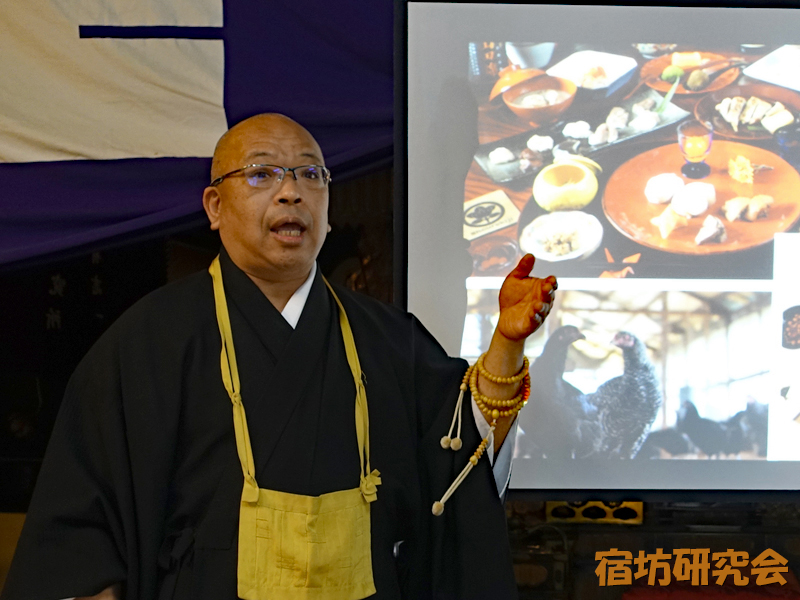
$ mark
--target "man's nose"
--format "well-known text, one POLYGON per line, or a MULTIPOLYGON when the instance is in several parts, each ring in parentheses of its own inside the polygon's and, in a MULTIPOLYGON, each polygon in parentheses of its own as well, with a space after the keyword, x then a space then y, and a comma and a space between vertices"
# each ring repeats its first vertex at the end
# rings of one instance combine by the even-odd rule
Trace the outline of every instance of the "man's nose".
POLYGON ((275 198, 278 203, 285 204, 297 204, 302 202, 302 198, 295 173, 291 171, 286 173, 279 185, 275 198))

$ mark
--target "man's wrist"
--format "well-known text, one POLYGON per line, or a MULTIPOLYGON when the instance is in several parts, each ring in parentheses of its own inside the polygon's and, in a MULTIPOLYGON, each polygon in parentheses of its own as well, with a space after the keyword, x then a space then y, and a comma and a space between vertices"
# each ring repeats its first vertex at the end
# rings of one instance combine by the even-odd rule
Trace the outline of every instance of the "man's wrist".
POLYGON ((525 340, 513 340, 502 334, 499 330, 495 330, 489 349, 484 360, 484 365, 487 371, 496 376, 503 377, 511 376, 519 372, 522 367, 523 362, 524 348, 525 340))

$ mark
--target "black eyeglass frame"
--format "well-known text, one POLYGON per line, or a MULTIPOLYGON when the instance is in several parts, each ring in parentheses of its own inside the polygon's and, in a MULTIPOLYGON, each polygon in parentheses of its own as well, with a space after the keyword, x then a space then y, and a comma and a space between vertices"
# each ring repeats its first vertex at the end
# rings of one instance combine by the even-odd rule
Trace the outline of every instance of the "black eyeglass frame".
POLYGON ((332 181, 330 170, 324 166, 312 164, 299 166, 291 168, 285 167, 279 165, 265 164, 250 164, 237 169, 221 176, 212 181, 209 185, 211 187, 216 186, 227 178, 243 172, 247 169, 255 167, 272 167, 281 169, 283 173, 277 181, 278 185, 282 182, 288 172, 291 172, 295 181, 298 181, 296 170, 304 168, 313 167, 319 168, 322 174, 324 183, 323 187, 332 181))

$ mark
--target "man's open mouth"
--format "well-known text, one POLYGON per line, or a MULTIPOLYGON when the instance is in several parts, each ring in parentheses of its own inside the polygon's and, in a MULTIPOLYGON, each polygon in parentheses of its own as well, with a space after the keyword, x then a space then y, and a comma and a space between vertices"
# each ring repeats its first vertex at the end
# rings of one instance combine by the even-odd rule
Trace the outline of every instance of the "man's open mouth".
POLYGON ((287 222, 272 228, 271 231, 277 234, 282 236, 293 237, 300 237, 305 230, 305 227, 304 227, 298 223, 287 222))

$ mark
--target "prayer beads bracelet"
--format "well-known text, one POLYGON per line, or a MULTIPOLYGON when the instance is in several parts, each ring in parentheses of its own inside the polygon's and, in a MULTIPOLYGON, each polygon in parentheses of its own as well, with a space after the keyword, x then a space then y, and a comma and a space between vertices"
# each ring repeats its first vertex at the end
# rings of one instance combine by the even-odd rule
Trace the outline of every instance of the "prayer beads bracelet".
POLYGON ((473 371, 469 381, 469 385, 473 398, 483 414, 488 418, 496 419, 502 417, 513 416, 524 406, 528 399, 530 391, 530 376, 526 373, 522 379, 523 383, 520 389, 520 393, 513 398, 506 400, 501 400, 487 397, 479 392, 477 388, 477 373, 473 371), (493 414, 498 411, 497 415, 493 414))
POLYGON ((485 352, 478 359, 476 363, 477 369, 481 376, 491 382, 498 384, 512 384, 521 382, 527 374, 529 369, 529 362, 527 357, 523 357, 523 365, 520 371, 515 375, 508 377, 503 377, 495 375, 487 371, 484 365, 486 354, 485 352))
POLYGON ((487 418, 492 420, 493 427, 499 417, 509 417, 517 414, 522 407, 526 404, 530 394, 530 377, 528 373, 525 373, 522 379, 522 384, 519 395, 509 400, 501 400, 490 398, 480 393, 477 388, 477 369, 472 369, 469 371, 469 385, 472 395, 481 411, 487 418))

